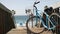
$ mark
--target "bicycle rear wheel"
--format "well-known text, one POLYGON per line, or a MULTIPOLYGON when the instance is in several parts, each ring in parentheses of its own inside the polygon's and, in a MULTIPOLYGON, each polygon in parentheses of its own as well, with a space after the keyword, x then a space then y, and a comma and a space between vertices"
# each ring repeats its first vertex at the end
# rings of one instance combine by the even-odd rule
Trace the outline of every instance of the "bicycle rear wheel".
POLYGON ((58 28, 59 24, 58 26, 59 22, 58 23, 60 16, 60 15, 56 13, 52 13, 50 16, 51 21, 52 21, 56 22, 53 24, 56 26, 54 30, 56 31, 53 31, 57 33, 56 34, 58 33, 58 28))
POLYGON ((58 23, 58 17, 59 17, 57 13, 53 13, 50 15, 50 17, 49 17, 52 23, 53 23, 53 25, 50 24, 52 28, 53 27, 53 28, 50 29, 54 29, 57 26, 58 23), (53 26, 53 25, 55 25, 53 26), (54 26, 55 26, 55 27, 54 26))
POLYGON ((26 25, 29 30, 34 33, 39 33, 43 32, 44 28, 45 27, 41 27, 41 22, 40 17, 36 16, 29 18, 27 21, 26 25))

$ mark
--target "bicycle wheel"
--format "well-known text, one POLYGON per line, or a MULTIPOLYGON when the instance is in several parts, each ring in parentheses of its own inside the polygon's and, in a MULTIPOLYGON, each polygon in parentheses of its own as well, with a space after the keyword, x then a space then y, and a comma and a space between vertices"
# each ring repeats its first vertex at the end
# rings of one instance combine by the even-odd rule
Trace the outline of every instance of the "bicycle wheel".
POLYGON ((44 28, 45 27, 41 27, 41 24, 40 17, 36 16, 29 18, 27 21, 26 25, 29 30, 34 33, 39 33, 43 32, 44 28))
POLYGON ((57 27, 58 21, 59 20, 57 20, 59 16, 57 13, 52 13, 49 18, 50 18, 51 22, 50 24, 51 26, 50 25, 51 29, 55 29, 56 25, 57 27))

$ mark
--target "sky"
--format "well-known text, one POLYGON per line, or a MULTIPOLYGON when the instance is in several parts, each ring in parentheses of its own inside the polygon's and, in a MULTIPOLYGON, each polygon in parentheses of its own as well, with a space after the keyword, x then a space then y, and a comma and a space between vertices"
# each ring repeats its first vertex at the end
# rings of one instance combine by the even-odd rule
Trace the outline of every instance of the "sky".
MULTIPOLYGON (((11 10, 15 10, 16 12, 15 16, 16 15, 26 15, 25 10, 26 9, 30 8, 31 10, 33 7, 32 8, 34 1, 36 1, 36 0, 4 0, 0 0, 0 4, 1 3, 9 9, 11 10)), ((49 6, 54 4, 58 2, 60 2, 60 0, 37 0, 37 1, 40 1, 40 2, 37 6, 39 10, 42 10, 40 12, 44 10, 44 6, 47 6, 45 5, 49 6)))

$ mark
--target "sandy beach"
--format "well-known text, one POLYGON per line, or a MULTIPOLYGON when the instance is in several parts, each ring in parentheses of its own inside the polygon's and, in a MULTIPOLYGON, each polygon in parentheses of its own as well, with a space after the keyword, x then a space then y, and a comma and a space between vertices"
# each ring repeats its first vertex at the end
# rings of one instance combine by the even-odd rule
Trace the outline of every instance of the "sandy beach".
MULTIPOLYGON (((27 34, 27 29, 25 28, 24 30, 24 27, 20 27, 18 28, 12 29, 6 34, 27 34)), ((45 31, 42 33, 39 34, 52 34, 52 31, 47 31, 49 30, 45 31)))

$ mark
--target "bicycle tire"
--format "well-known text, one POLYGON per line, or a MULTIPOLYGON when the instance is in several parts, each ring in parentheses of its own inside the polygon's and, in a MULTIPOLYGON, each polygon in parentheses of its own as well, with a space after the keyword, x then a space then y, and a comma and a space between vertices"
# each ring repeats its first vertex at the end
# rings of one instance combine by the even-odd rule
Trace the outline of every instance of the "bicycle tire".
POLYGON ((55 28, 57 24, 57 21, 55 20, 56 18, 54 18, 54 16, 56 17, 56 16, 60 18, 59 14, 56 13, 52 13, 49 17, 51 21, 54 20, 55 23, 55 28), (52 17, 53 17, 53 18, 52 17), (51 19, 52 19, 52 20, 51 19))
MULTIPOLYGON (((34 30, 33 32, 33 30, 29 28, 28 24, 30 20, 34 18, 38 18, 40 21, 40 17, 38 16, 34 16, 30 18, 29 18, 26 23, 27 30, 28 28, 31 32, 36 33, 42 33, 44 30, 44 26, 43 29, 35 31, 37 30, 34 30)), ((35 23, 35 22, 34 21, 34 23, 35 23)))

